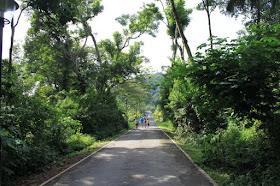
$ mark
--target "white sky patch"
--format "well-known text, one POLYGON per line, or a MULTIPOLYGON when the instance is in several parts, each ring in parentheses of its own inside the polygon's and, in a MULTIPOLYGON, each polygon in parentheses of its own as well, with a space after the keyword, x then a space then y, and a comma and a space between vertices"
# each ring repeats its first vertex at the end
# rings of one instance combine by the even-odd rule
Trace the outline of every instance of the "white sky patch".
MULTIPOLYGON (((112 39, 112 35, 114 31, 122 31, 122 26, 115 21, 116 17, 120 16, 123 14, 133 14, 140 10, 144 2, 147 3, 156 2, 162 11, 161 5, 153 0, 103 0, 102 3, 104 7, 104 11, 95 18, 93 20, 91 24, 93 32, 96 33, 96 37, 97 41, 108 38, 112 39)), ((161 24, 156 39, 149 35, 145 35, 140 38, 144 43, 142 50, 144 52, 141 54, 150 59, 150 63, 143 65, 146 67, 151 66, 156 71, 161 71, 161 66, 168 66, 171 64, 168 58, 172 56, 171 45, 171 39, 166 33, 166 28, 163 22, 161 24)), ((193 12, 190 16, 192 21, 184 32, 188 41, 190 47, 193 54, 194 55, 198 46, 203 43, 206 43, 209 36, 207 16, 205 11, 201 11, 193 10, 193 12)), ((244 28, 240 19, 237 20, 228 16, 222 15, 218 9, 212 13, 211 22, 212 20, 212 29, 213 35, 223 38, 224 37, 228 37, 232 39, 237 37, 236 31, 244 28)), ((27 30, 30 26, 30 23, 24 15, 20 21, 18 26, 16 27, 15 38, 16 43, 23 45, 27 30)), ((3 58, 7 58, 8 56, 10 44, 10 25, 5 25, 4 29, 3 46, 3 58)), ((201 0, 186 0, 186 8, 192 8, 198 4, 201 0)), ((19 10, 16 10, 15 17, 19 14, 19 10)), ((91 41, 90 37, 88 41, 91 41)))

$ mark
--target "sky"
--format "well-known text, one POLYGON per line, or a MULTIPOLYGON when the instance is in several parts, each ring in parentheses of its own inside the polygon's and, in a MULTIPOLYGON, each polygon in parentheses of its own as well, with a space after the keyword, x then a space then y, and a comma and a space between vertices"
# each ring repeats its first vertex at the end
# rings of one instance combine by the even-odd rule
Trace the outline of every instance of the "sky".
MULTIPOLYGON (((133 14, 140 10, 144 3, 156 2, 155 0, 101 0, 104 7, 104 11, 92 20, 91 24, 93 32, 96 33, 96 40, 99 41, 103 39, 112 38, 113 32, 122 30, 122 28, 115 20, 115 18, 123 14, 133 14)), ((171 47, 171 39, 166 33, 166 27, 164 23, 161 23, 156 38, 148 35, 144 35, 140 38, 144 43, 142 50, 142 54, 150 60, 150 63, 144 65, 144 67, 152 69, 155 71, 161 71, 161 66, 170 66, 171 63, 168 58, 172 56, 171 47)), ((190 15, 191 21, 189 25, 184 32, 193 55, 196 51, 196 48, 201 44, 207 42, 209 35, 207 17, 206 11, 200 11, 194 10, 192 14, 190 15)), ((233 39, 237 37, 236 32, 244 28, 241 19, 236 19, 232 17, 220 14, 218 9, 211 14, 212 30, 213 35, 221 38, 226 37, 233 39)), ((23 15, 16 29, 15 36, 15 41, 21 46, 24 42, 27 30, 30 26, 27 16, 23 15)), ((3 44, 3 57, 7 59, 10 45, 10 25, 5 25, 4 29, 3 44)), ((202 0, 186 0, 186 8, 194 8, 202 0)), ((18 9, 15 13, 15 18, 20 13, 18 9)), ((162 6, 157 2, 158 6, 162 6)))

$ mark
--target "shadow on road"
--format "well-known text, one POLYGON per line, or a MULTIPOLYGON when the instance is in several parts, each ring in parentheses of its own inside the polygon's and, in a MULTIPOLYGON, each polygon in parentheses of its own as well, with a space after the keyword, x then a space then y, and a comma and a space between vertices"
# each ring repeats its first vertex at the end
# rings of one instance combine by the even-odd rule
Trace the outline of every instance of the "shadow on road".
POLYGON ((45 185, 128 185, 174 185, 178 186, 183 185, 199 186, 204 185, 213 185, 197 168, 155 124, 155 123, 151 118, 151 126, 148 128, 141 128, 132 130, 107 146, 97 153, 73 168, 45 185))

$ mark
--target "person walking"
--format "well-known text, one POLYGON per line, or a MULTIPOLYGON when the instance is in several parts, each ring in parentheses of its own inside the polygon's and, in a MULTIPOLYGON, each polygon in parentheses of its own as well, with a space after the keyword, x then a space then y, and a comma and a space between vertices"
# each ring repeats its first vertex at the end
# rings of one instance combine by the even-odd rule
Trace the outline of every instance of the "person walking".
POLYGON ((139 122, 136 116, 135 119, 135 124, 136 130, 138 127, 139 122))
POLYGON ((147 126, 147 119, 145 117, 144 122, 145 129, 147 126))
POLYGON ((144 118, 142 116, 140 120, 141 124, 141 125, 143 129, 144 118))
POLYGON ((147 125, 149 128, 149 119, 147 119, 147 125))

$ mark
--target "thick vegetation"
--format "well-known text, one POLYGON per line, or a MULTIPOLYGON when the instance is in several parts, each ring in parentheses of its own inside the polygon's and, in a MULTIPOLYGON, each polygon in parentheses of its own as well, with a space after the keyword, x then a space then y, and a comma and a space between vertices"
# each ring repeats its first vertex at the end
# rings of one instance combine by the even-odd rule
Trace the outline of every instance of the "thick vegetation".
POLYGON ((242 12, 253 18, 247 24, 247 28, 238 39, 230 41, 211 36, 211 45, 203 44, 197 48, 204 52, 198 52, 186 62, 181 56, 172 60, 172 67, 168 68, 161 84, 159 105, 155 113, 155 117, 171 121, 176 132, 177 138, 181 144, 197 156, 196 161, 201 165, 223 173, 229 175, 229 179, 218 180, 219 184, 224 185, 279 185, 279 158, 280 140, 279 135, 280 131, 279 118, 279 88, 280 78, 279 74, 280 60, 280 30, 279 21, 270 19, 268 15, 276 17, 280 15, 274 11, 280 5, 276 2, 264 2, 258 5, 261 1, 231 1, 227 4, 223 3, 217 4, 213 1, 203 1, 204 5, 199 7, 207 9, 206 2, 210 6, 221 6, 225 9, 225 5, 237 11, 232 13, 236 15, 242 12), (271 11, 265 8, 271 4, 271 11), (263 14, 259 15, 259 11, 264 9, 263 14), (251 6, 252 11, 246 11, 251 6))

